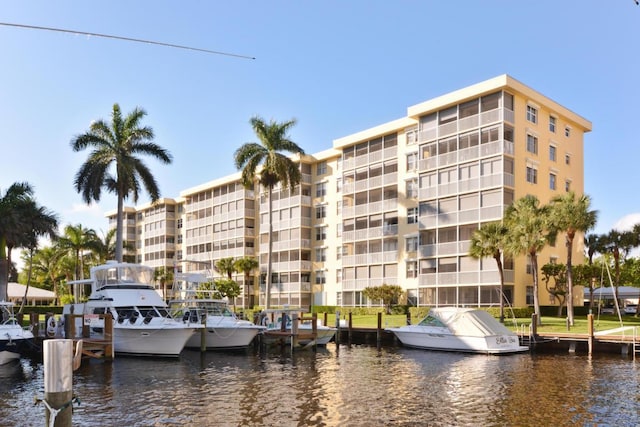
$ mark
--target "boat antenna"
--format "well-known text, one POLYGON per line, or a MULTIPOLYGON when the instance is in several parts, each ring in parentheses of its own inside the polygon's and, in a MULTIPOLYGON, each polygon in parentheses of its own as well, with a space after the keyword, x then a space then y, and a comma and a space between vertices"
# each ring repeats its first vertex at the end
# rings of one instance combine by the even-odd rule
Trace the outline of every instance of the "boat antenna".
POLYGON ((206 49, 188 46, 156 41, 106 34, 67 29, 58 28, 23 24, 0 22, 0 26, 4 26, 27 29, 48 31, 65 33, 77 35, 83 35, 103 38, 120 40, 132 42, 150 44, 167 47, 201 52, 211 54, 221 55, 243 59, 248 59, 255 60, 255 57, 244 55, 220 51, 206 49))

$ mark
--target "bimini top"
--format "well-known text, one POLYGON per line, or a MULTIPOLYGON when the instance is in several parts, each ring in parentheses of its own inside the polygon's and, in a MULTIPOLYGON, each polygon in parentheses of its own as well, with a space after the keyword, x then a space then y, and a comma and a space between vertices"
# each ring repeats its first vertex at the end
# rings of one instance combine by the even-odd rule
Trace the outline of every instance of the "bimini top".
POLYGON ((486 311, 477 309, 468 308, 446 307, 430 308, 428 315, 418 324, 421 326, 438 326, 447 328, 456 335, 465 336, 478 336, 480 337, 498 335, 508 335, 513 333, 486 311))
POLYGON ((91 279, 93 290, 110 289, 153 289, 154 268, 138 264, 128 263, 119 263, 110 261, 105 264, 91 268, 91 279))

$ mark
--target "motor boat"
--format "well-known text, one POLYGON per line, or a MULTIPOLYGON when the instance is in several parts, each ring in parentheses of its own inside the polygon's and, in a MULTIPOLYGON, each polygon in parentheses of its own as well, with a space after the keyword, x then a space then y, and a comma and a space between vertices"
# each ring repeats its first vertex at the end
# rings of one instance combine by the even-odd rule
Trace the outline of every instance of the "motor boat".
POLYGON ((214 298, 215 290, 204 289, 203 283, 212 283, 204 275, 196 273, 190 274, 177 274, 173 289, 176 298, 169 303, 172 315, 177 318, 181 318, 185 323, 191 323, 200 325, 204 324, 204 330, 191 336, 186 344, 186 348, 202 348, 202 339, 204 335, 206 349, 217 350, 246 348, 250 345, 258 333, 267 328, 245 320, 239 319, 229 308, 226 300, 214 298))
MULTIPOLYGON (((75 285, 91 284, 91 292, 87 302, 65 305, 63 314, 99 315, 109 313, 113 316, 113 330, 114 352, 124 354, 146 356, 178 356, 188 340, 202 325, 182 321, 171 316, 168 306, 155 289, 152 283, 154 270, 150 267, 139 264, 109 262, 91 269, 89 280, 70 282, 75 285)), ((102 329, 92 324, 92 332, 99 333, 102 329)))
POLYGON ((20 358, 22 354, 26 353, 29 349, 34 337, 31 331, 22 327, 19 323, 14 315, 14 304, 10 302, 0 301, 0 365, 7 364, 20 358))
POLYGON ((384 329, 393 333, 404 346, 423 349, 490 354, 502 354, 515 353, 527 351, 528 347, 520 345, 519 335, 507 328, 486 311, 478 309, 451 307, 439 307, 430 309, 428 315, 417 324, 384 329))
MULTIPOLYGON (((286 308, 264 310, 261 314, 261 324, 267 327, 263 334, 263 338, 265 342, 269 343, 278 341, 289 344, 291 338, 293 327, 293 313, 303 313, 307 310, 300 308, 286 308)), ((315 340, 310 336, 313 332, 313 324, 308 320, 304 321, 300 321, 297 327, 299 336, 298 343, 303 346, 314 344, 322 346, 328 344, 333 338, 338 329, 324 325, 318 320, 316 324, 316 335, 315 340)))

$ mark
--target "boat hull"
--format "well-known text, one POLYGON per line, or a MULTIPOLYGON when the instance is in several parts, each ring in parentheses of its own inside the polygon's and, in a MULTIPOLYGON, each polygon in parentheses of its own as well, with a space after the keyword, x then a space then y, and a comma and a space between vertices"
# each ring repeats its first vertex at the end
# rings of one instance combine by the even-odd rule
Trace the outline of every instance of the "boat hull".
POLYGON ((17 324, 6 324, 4 325, 0 325, 0 365, 10 363, 15 360, 19 359, 22 355, 27 353, 32 343, 33 335, 30 331, 24 329, 17 324))
MULTIPOLYGON (((238 349, 248 347, 259 332, 265 328, 251 324, 247 325, 210 325, 208 321, 204 331, 205 337, 205 346, 207 350, 224 349, 238 349)), ((202 348, 202 331, 196 331, 188 340, 186 344, 186 348, 202 348)))
POLYGON ((520 345, 518 335, 498 335, 476 336, 454 335, 447 331, 435 331, 417 326, 409 326, 400 328, 390 328, 386 330, 393 332, 400 342, 405 346, 415 348, 431 350, 475 353, 488 354, 504 354, 519 353, 528 351, 528 347, 520 345))
MULTIPOLYGON (((267 343, 281 342, 287 344, 291 344, 291 330, 287 329, 284 333, 284 335, 280 329, 268 329, 263 334, 263 341, 267 343)), ((335 328, 331 328, 324 326, 318 326, 316 340, 316 344, 322 346, 327 345, 333 338, 337 330, 335 328)), ((305 337, 312 333, 312 327, 309 325, 300 325, 298 332, 305 337)), ((299 345, 308 345, 313 343, 313 339, 304 337, 298 340, 299 345)))
POLYGON ((114 352, 121 354, 144 356, 178 357, 182 350, 189 339, 194 333, 195 328, 186 328, 179 324, 175 326, 170 325, 155 328, 149 327, 125 327, 114 324, 114 352))

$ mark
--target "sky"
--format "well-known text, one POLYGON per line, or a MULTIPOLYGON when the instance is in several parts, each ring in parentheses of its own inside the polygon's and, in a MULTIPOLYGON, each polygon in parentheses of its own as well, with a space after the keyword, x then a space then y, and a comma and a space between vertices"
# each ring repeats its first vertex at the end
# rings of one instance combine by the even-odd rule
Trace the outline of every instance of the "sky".
MULTIPOLYGON (((139 106, 148 112, 142 123, 155 130, 155 141, 174 156, 170 166, 145 158, 157 180, 163 197, 175 198, 186 189, 235 173, 232 153, 244 143, 257 141, 248 120, 255 115, 275 121, 298 120, 289 135, 310 155, 331 148, 334 140, 405 116, 409 106, 506 73, 592 122, 593 131, 585 135, 585 189, 599 215, 595 233, 628 228, 640 220, 640 148, 638 108, 640 97, 640 8, 633 0, 447 1, 330 0, 320 1, 196 1, 140 0, 80 1, 70 0, 25 2, 0 0, 0 23, 50 27, 156 41, 228 53, 236 57, 91 36, 0 26, 0 195, 14 182, 28 182, 35 188, 36 201, 58 215, 61 225, 80 224, 102 233, 109 227, 104 212, 116 210, 116 197, 104 192, 99 204, 86 205, 72 183, 89 151, 74 153, 69 145, 72 138, 88 130, 92 120, 109 119, 113 104, 118 103, 125 114, 139 106)), ((138 204, 149 202, 145 192, 138 204)))

